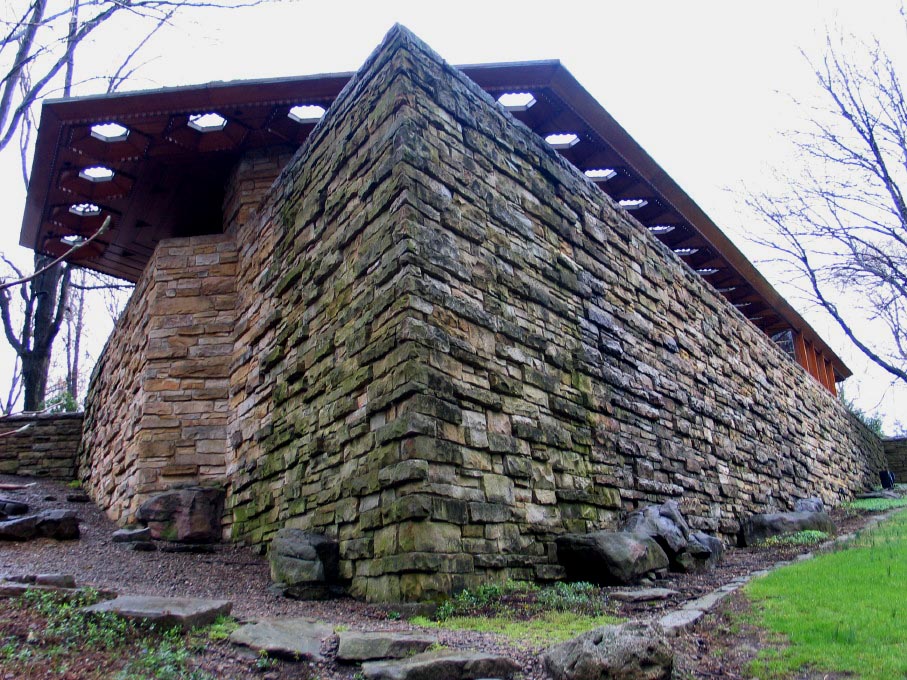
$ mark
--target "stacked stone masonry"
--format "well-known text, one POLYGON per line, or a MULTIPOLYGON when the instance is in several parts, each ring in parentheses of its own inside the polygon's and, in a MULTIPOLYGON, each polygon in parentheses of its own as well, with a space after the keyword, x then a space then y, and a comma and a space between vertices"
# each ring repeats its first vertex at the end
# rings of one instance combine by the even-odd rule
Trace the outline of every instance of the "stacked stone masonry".
POLYGON ((888 469, 894 474, 896 482, 901 483, 907 482, 907 437, 900 437, 898 438, 890 438, 883 441, 886 458, 888 465, 888 469))
POLYGON ((237 252, 233 239, 223 235, 164 240, 157 247, 95 369, 87 402, 79 474, 88 490, 116 521, 128 518, 149 495, 184 482, 223 483, 229 419, 228 408, 229 376, 235 325, 237 252))
POLYGON ((25 414, 0 418, 0 473, 26 476, 43 477, 59 480, 71 480, 75 478, 77 452, 82 434, 83 417, 81 413, 63 413, 59 414, 25 414))
POLYGON ((404 29, 395 28, 339 97, 303 147, 271 184, 286 157, 260 151, 240 161, 226 191, 225 236, 161 243, 94 377, 81 467, 92 493, 118 517, 126 517, 142 494, 205 471, 227 485, 227 526, 232 539, 262 546, 282 525, 307 529, 339 539, 342 575, 355 595, 375 601, 418 600, 497 578, 559 578, 553 538, 562 533, 614 527, 623 511, 675 497, 695 528, 733 535, 743 514, 789 508, 794 498, 818 495, 832 506, 873 482, 884 465, 881 443, 796 364, 630 216, 454 68, 447 65, 404 29), (184 306, 160 317, 150 311, 171 287, 203 281, 215 267, 191 255, 204 244, 230 256, 235 278, 224 269, 221 305, 210 329, 184 306), (182 351, 188 339, 216 347, 215 395, 192 392, 206 356, 182 351), (216 420, 205 432, 206 451, 198 451, 189 415, 216 420), (191 462, 199 470, 168 478, 163 471, 191 462), (157 345, 142 341, 153 322, 157 345), (224 462, 201 465, 202 454, 224 462), (221 351, 230 346, 229 367, 221 351))

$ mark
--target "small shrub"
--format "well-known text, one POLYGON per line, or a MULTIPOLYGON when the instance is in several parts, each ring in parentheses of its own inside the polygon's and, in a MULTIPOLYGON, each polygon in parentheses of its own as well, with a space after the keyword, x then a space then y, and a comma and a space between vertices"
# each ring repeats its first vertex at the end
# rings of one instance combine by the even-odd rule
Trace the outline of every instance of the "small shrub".
POLYGON ((210 640, 219 641, 228 639, 230 636, 239 626, 238 622, 232 617, 222 615, 217 617, 213 623, 204 630, 210 640))
POLYGON ((818 530, 803 530, 798 532, 770 537, 761 542, 761 545, 767 547, 790 546, 806 546, 819 544, 829 539, 830 535, 826 532, 818 530))

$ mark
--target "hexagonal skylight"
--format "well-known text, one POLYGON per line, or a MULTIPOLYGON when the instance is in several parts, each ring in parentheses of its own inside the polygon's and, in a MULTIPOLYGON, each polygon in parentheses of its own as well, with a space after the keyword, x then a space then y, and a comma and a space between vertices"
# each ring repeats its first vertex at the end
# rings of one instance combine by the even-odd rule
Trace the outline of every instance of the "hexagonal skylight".
POLYGON ((618 202, 623 208, 629 211, 637 210, 647 205, 648 201, 645 199, 623 199, 618 202))
POLYGON ((707 267, 701 268, 695 270, 697 274, 699 274, 702 276, 708 276, 717 273, 720 269, 713 267, 707 267))
POLYGON ((95 183, 99 183, 111 181, 115 174, 113 170, 104 166, 91 166, 82 169, 79 174, 80 177, 87 180, 95 183))
POLYGON ((90 131, 91 136, 102 141, 110 143, 118 142, 126 140, 129 134, 129 129, 115 122, 104 123, 92 125, 90 131))
POLYGON ((293 107, 289 110, 288 117, 292 120, 300 124, 315 123, 319 121, 324 116, 326 109, 319 105, 298 105, 293 107))
POLYGON ((68 235, 66 236, 62 236, 60 240, 67 245, 72 246, 80 245, 86 241, 86 238, 76 235, 68 235))
POLYGON ((671 232, 676 228, 672 225, 657 224, 659 225, 653 225, 648 227, 649 231, 654 234, 659 235, 666 234, 671 232))
POLYGON ((591 168, 583 173, 588 179, 593 179, 597 182, 606 182, 610 179, 617 177, 617 171, 610 168, 591 168))
POLYGON ((227 120, 222 116, 215 112, 207 112, 209 113, 190 115, 188 126, 203 133, 219 131, 224 129, 227 124, 227 120))
POLYGON ((90 203, 80 203, 71 205, 68 210, 71 213, 80 217, 93 217, 99 215, 101 212, 101 208, 97 205, 90 203))
POLYGON ((580 141, 579 136, 575 133, 554 133, 546 136, 545 140, 553 149, 568 149, 575 145, 580 141))
POLYGON ((699 248, 689 247, 684 248, 677 248, 673 250, 674 253, 681 257, 689 256, 694 254, 699 251, 699 248))
POLYGON ((497 100, 506 110, 513 112, 518 112, 525 111, 532 107, 537 102, 532 93, 526 92, 513 92, 502 94, 497 100))

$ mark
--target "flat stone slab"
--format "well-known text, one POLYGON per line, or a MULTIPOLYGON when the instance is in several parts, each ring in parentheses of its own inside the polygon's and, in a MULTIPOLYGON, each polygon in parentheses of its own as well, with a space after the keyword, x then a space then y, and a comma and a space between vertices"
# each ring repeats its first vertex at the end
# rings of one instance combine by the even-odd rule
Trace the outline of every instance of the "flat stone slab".
POLYGON ((121 596, 114 599, 83 608, 82 611, 88 613, 100 613, 107 612, 116 614, 125 618, 136 619, 158 624, 167 627, 179 626, 185 630, 212 623, 218 616, 230 614, 232 603, 225 600, 213 600, 197 598, 176 598, 149 596, 121 596))
POLYGON ((642 588, 644 589, 624 590, 616 591, 609 593, 609 598, 620 601, 633 603, 638 602, 642 602, 664 600, 668 599, 679 594, 678 591, 665 588, 642 588))
POLYGON ((693 609, 681 609, 672 612, 662 617, 659 621, 667 636, 674 636, 692 626, 704 616, 704 611, 693 609))
POLYGON ((518 665, 509 658, 489 653, 454 650, 440 650, 419 654, 403 660, 370 662, 362 665, 362 672, 368 680, 477 680, 483 678, 510 678, 519 671, 518 665))
POLYGON ((271 655, 298 660, 321 660, 321 645, 323 641, 333 635, 333 626, 324 623, 302 618, 288 618, 286 619, 264 619, 254 623, 241 626, 230 635, 230 641, 234 644, 249 647, 258 651, 264 651, 271 655))
POLYGON ((388 632, 372 632, 344 631, 339 634, 339 643, 337 655, 339 661, 355 663, 383 659, 398 659, 410 657, 416 654, 424 652, 437 643, 437 638, 429 636, 388 632))

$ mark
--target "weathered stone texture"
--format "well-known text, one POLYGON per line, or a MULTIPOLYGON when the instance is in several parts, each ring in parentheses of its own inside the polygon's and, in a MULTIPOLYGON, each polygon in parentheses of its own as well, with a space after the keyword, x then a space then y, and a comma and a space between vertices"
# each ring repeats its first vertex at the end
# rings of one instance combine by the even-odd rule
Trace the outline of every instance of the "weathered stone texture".
POLYGON ((907 437, 901 437, 899 438, 890 438, 883 441, 884 449, 887 462, 887 468, 895 474, 896 481, 900 483, 907 482, 907 437))
POLYGON ((148 496, 179 483, 219 481, 224 477, 227 432, 229 377, 235 319, 235 285, 237 254, 232 238, 223 234, 162 241, 157 247, 95 369, 86 405, 85 434, 80 451, 80 473, 90 494, 115 519, 128 518, 148 496))
POLYGON ((493 578, 554 578, 564 574, 554 555, 556 535, 616 527, 620 514, 641 504, 677 499, 693 528, 733 535, 743 514, 789 508, 795 498, 818 495, 831 505, 872 483, 883 464, 881 445, 833 397, 630 216, 471 82, 403 30, 395 29, 343 92, 270 189, 264 188, 282 165, 284 153, 254 152, 240 162, 226 190, 224 236, 161 243, 95 375, 82 469, 92 491, 118 516, 167 483, 169 465, 189 478, 225 474, 231 537, 263 547, 282 525, 325 535, 340 542, 340 576, 356 595, 373 600, 421 599, 493 578), (215 272, 222 277, 213 310, 196 294, 181 295, 215 272), (231 260, 203 266, 192 254, 206 246, 231 260), (174 305, 165 315, 155 312, 155 304, 174 305), (199 349, 215 347, 211 362, 199 349))
POLYGON ((0 433, 13 432, 27 426, 24 431, 0 437, 0 473, 68 480, 74 479, 76 470, 76 456, 81 438, 83 418, 81 413, 52 414, 8 416, 0 418, 0 433))

